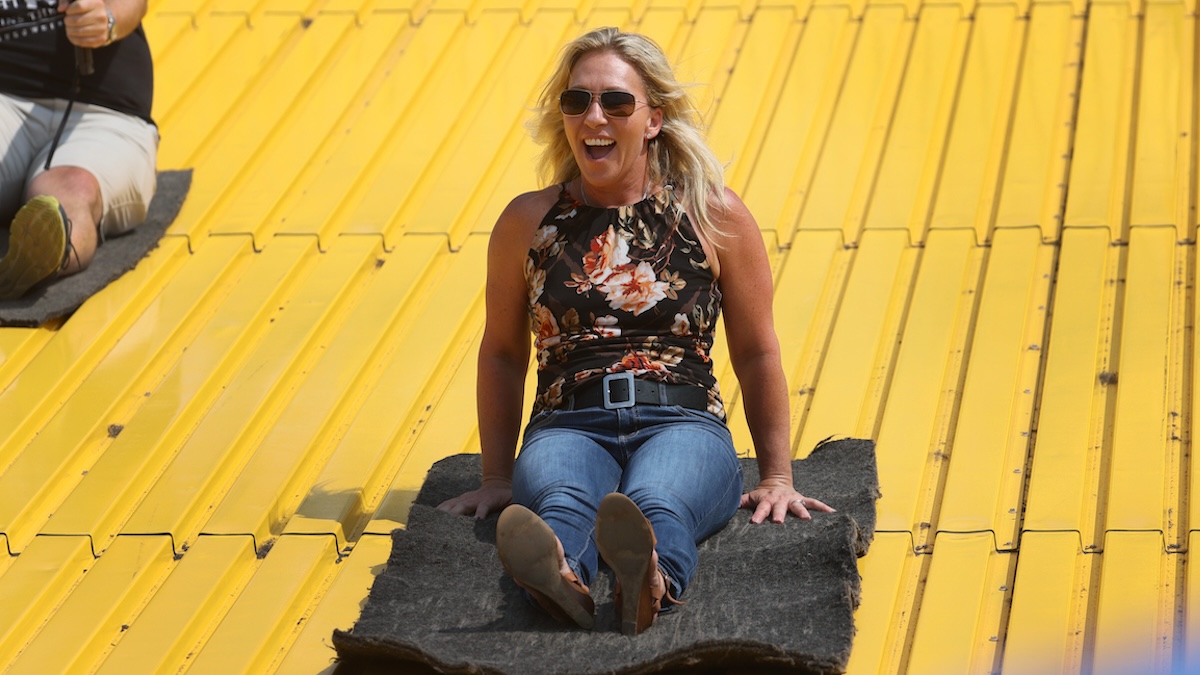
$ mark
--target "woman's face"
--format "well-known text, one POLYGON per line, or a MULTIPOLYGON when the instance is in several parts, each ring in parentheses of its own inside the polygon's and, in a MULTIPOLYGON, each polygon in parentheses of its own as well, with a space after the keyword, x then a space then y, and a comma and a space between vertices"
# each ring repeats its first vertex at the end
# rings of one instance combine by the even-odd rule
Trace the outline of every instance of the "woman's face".
POLYGON ((595 51, 582 56, 572 70, 568 87, 593 92, 592 101, 581 115, 563 115, 565 132, 586 185, 588 201, 596 205, 613 205, 633 203, 641 199, 646 188, 647 141, 660 133, 662 122, 662 110, 648 107, 645 87, 641 77, 633 67, 614 53, 607 51, 595 51), (599 94, 606 91, 620 91, 632 93, 637 102, 632 115, 623 117, 606 114, 600 105, 599 94))

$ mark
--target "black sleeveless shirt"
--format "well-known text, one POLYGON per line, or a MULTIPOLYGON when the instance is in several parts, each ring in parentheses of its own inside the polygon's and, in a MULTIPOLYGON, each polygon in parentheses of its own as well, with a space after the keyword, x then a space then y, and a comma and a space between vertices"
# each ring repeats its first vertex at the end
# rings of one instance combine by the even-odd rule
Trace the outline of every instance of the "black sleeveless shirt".
MULTIPOLYGON (((75 48, 67 39, 62 14, 56 11, 57 0, 0 0, 0 92, 25 98, 72 98, 76 80, 75 48)), ((94 74, 79 77, 79 92, 73 97, 77 101, 98 105, 150 121, 153 92, 153 65, 147 40, 141 24, 132 34, 108 46, 92 50, 94 74)))
POLYGON ((667 188, 635 204, 617 208, 591 207, 574 200, 564 183, 555 206, 546 214, 535 234, 525 264, 529 308, 538 360, 538 390, 532 414, 558 407, 579 388, 600 381, 606 374, 629 371, 637 378, 702 387, 708 391, 708 411, 724 419, 724 407, 711 363, 713 331, 720 312, 721 294, 700 241, 686 213, 667 188))

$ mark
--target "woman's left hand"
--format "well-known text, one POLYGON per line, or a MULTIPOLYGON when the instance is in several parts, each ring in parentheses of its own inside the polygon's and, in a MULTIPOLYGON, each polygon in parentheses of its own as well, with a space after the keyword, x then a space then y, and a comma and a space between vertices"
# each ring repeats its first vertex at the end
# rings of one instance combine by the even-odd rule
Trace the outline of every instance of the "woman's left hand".
POLYGON ((814 498, 804 496, 789 485, 774 484, 769 482, 761 482, 755 490, 742 495, 740 508, 753 508, 754 512, 751 517, 751 522, 757 524, 763 522, 769 517, 772 522, 783 523, 788 512, 804 520, 811 519, 811 511, 834 512, 833 508, 814 498))

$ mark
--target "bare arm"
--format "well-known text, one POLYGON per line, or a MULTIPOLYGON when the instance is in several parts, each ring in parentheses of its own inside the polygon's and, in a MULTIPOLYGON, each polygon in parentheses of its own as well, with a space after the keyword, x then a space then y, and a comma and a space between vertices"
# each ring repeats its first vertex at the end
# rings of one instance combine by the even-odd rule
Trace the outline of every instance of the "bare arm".
POLYGON ((809 510, 832 511, 830 507, 815 499, 805 497, 794 490, 792 475, 788 392, 773 321, 773 281, 765 248, 754 218, 737 195, 727 189, 726 196, 729 206, 721 226, 727 233, 719 250, 724 320, 731 361, 742 388, 743 406, 754 443, 760 474, 759 487, 742 497, 742 508, 754 508, 752 522, 759 523, 769 517, 775 522, 782 522, 789 511, 802 518, 810 518, 809 510))
POLYGON ((455 513, 483 518, 504 508, 511 500, 511 479, 517 441, 521 428, 524 382, 529 363, 531 335, 529 325, 524 263, 534 231, 542 214, 549 206, 538 192, 519 196, 512 202, 498 220, 489 242, 486 294, 486 323, 478 357, 477 390, 477 409, 483 469, 481 488, 441 503, 438 508, 455 513))
POLYGON ((64 19, 68 40, 77 46, 88 48, 104 47, 108 41, 108 12, 111 12, 114 20, 114 41, 122 39, 134 31, 147 13, 147 0, 75 0, 71 3, 67 0, 59 0, 58 11, 66 15, 64 19))

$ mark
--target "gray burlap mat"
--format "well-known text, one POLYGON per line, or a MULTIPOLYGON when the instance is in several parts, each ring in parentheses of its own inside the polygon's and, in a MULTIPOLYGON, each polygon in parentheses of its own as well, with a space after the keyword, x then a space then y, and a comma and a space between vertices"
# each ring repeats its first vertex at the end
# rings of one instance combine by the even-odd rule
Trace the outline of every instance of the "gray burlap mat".
MULTIPOLYGON (((11 301, 0 301, 0 326, 15 326, 34 327, 53 319, 71 314, 90 297, 135 266, 151 250, 156 247, 164 232, 177 216, 190 188, 192 171, 188 170, 159 172, 157 179, 157 189, 149 207, 146 221, 126 235, 111 238, 98 248, 92 263, 83 272, 35 288, 21 298, 11 301)), ((8 251, 8 227, 0 227, 0 258, 8 251)))
MULTIPOLYGON (((793 463, 798 490, 835 506, 837 514, 815 514, 812 522, 791 518, 783 525, 751 525, 748 511, 740 511, 726 528, 702 544, 699 569, 684 599, 687 604, 659 617, 655 625, 641 635, 628 637, 619 632, 611 594, 611 573, 602 567, 591 588, 598 609, 593 632, 561 626, 529 604, 503 571, 495 553, 495 517, 484 520, 446 514, 431 507, 443 500, 479 485, 479 455, 458 455, 434 464, 412 509, 407 529, 393 532, 393 549, 385 570, 377 577, 358 621, 350 631, 335 631, 333 640, 343 667, 373 672, 438 673, 629 673, 724 671, 843 673, 849 657, 860 585, 855 556, 865 553, 875 531, 875 501, 879 495, 873 442, 841 439, 822 444, 807 458, 793 463)), ((748 487, 758 482, 755 461, 742 459, 748 487)))

